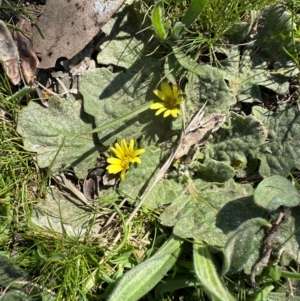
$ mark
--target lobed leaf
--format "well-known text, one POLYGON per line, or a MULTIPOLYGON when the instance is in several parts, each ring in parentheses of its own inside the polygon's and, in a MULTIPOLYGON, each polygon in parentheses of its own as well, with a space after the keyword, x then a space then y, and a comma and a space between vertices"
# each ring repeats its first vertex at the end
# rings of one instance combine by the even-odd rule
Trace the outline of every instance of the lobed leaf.
POLYGON ((126 121, 118 123, 118 119, 130 113, 146 103, 156 98, 153 92, 160 80, 159 76, 160 64, 159 60, 152 56, 146 56, 144 50, 145 44, 143 40, 146 37, 136 34, 139 24, 134 15, 125 10, 114 18, 105 26, 104 31, 107 32, 111 31, 103 45, 103 50, 98 54, 97 61, 103 65, 113 65, 115 73, 107 68, 100 68, 86 72, 80 80, 80 90, 84 99, 84 111, 94 117, 95 121, 95 127, 98 128, 108 123, 116 121, 116 123, 98 133, 98 137, 101 143, 107 146, 120 139, 135 139, 139 138, 143 135, 149 141, 155 141, 165 135, 170 127, 170 119, 155 117, 153 111, 149 110, 139 114, 126 121), (115 29, 114 22, 120 22, 119 27, 115 29))
POLYGON ((261 145, 259 150, 258 157, 261 161, 259 172, 264 178, 273 175, 279 175, 286 177, 290 172, 296 168, 300 169, 300 139, 298 138, 300 130, 300 113, 292 107, 286 106, 279 106, 276 112, 272 112, 257 106, 252 109, 255 117, 262 121, 267 130, 267 139, 265 144, 261 145))
POLYGON ((212 246, 224 246, 231 232, 236 230, 241 224, 250 219, 257 217, 263 216, 264 210, 253 203, 252 192, 252 187, 249 185, 244 185, 236 184, 232 179, 224 184, 218 184, 208 183, 198 179, 193 181, 191 179, 184 188, 182 192, 160 216, 160 221, 163 225, 174 227, 173 233, 182 238, 189 238, 200 239, 208 244, 212 246))
POLYGON ((223 127, 213 134, 213 139, 209 141, 209 142, 204 153, 207 157, 215 160, 226 163, 235 169, 236 175, 239 177, 244 177, 253 172, 257 166, 258 162, 255 162, 256 154, 260 146, 264 143, 266 135, 266 130, 260 121, 250 116, 245 117, 231 112, 232 117, 226 127, 223 127))
POLYGON ((50 167, 52 173, 58 172, 62 167, 74 167, 75 174, 80 178, 84 178, 87 170, 95 165, 98 155, 99 145, 95 145, 92 135, 87 133, 92 129, 90 117, 81 113, 81 102, 70 96, 66 98, 51 98, 48 103, 48 109, 35 102, 30 102, 18 115, 17 130, 24 140, 24 147, 27 151, 36 152, 38 165, 42 168, 50 167))
POLYGON ((186 105, 188 112, 194 112, 201 106, 205 103, 207 103, 205 109, 206 113, 217 113, 228 114, 230 108, 236 101, 229 89, 225 81, 222 73, 216 68, 208 65, 198 66, 196 62, 194 62, 194 68, 200 68, 202 75, 200 72, 194 73, 195 69, 188 69, 191 71, 188 75, 188 82, 186 86, 185 92, 187 96, 186 105))

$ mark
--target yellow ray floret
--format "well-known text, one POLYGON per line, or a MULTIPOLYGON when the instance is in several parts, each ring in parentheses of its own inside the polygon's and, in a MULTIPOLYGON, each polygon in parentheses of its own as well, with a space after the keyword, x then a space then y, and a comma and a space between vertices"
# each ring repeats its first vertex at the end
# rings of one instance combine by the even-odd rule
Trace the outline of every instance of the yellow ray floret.
POLYGON ((134 140, 132 139, 130 140, 129 147, 126 142, 123 138, 120 143, 122 144, 116 143, 115 142, 115 147, 110 147, 111 152, 117 157, 110 157, 106 160, 110 165, 109 164, 106 168, 109 174, 116 174, 120 172, 121 172, 120 176, 121 180, 124 180, 126 171, 130 168, 130 163, 139 163, 140 165, 141 161, 138 156, 146 151, 144 149, 140 149, 134 150, 134 140))
POLYGON ((150 109, 158 110, 157 111, 155 115, 160 115, 163 111, 164 113, 163 117, 166 117, 170 115, 176 118, 178 116, 177 115, 181 114, 180 105, 185 101, 181 98, 180 93, 180 91, 176 85, 175 85, 171 88, 169 84, 166 82, 162 82, 161 85, 161 91, 157 89, 156 89, 152 92, 163 101, 161 102, 157 102, 151 105, 150 109))

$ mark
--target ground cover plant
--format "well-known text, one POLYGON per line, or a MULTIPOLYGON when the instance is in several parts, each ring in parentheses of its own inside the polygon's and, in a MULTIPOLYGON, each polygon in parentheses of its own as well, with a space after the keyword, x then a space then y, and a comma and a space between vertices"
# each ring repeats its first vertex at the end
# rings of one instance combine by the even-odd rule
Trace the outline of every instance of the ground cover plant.
MULTIPOLYGON (((58 27, 46 20, 59 20, 60 6, 56 0, 23 3, 3 0, 0 4, 1 27, 0 130, 0 219, 1 239, 0 270, 1 300, 162 300, 300 300, 299 283, 299 166, 300 149, 299 78, 299 1, 235 1, 175 0, 114 2, 116 12, 103 21, 93 20, 93 32, 101 23, 101 32, 85 48, 79 61, 58 40, 63 31, 43 42, 38 37, 44 25, 58 27), (30 21, 37 29, 30 34, 28 28, 17 22, 22 18, 30 21), (27 46, 17 48, 25 38, 27 46), (36 17, 41 7, 44 12, 36 17)), ((77 13, 66 15, 66 27, 78 22, 78 11, 88 11, 90 4, 71 1, 77 13)), ((104 2, 96 1, 93 5, 102 13, 104 2)), ((64 43, 71 43, 71 28, 64 43)))

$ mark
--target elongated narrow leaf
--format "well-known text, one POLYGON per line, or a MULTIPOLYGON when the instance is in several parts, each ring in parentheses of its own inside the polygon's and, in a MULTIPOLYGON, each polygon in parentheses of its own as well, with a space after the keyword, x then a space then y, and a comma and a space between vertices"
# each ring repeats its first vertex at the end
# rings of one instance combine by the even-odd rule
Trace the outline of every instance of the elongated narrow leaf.
POLYGON ((145 261, 129 271, 124 276, 117 285, 109 297, 107 301, 114 301, 118 300, 127 301, 133 301, 138 300, 149 291, 162 279, 169 269, 173 266, 177 259, 180 253, 181 249, 182 240, 173 237, 168 240, 155 255, 145 261))
POLYGON ((192 0, 183 18, 182 23, 185 24, 186 27, 188 27, 196 20, 203 10, 204 7, 207 1, 208 0, 192 0))
POLYGON ((204 289, 208 295, 217 301, 236 301, 234 297, 229 293, 220 279, 213 262, 208 246, 198 244, 194 244, 194 266, 196 274, 204 289))
POLYGON ((197 62, 193 60, 189 57, 184 54, 178 47, 173 47, 173 52, 179 64, 184 68, 188 70, 197 75, 205 77, 206 76, 206 72, 203 66, 200 66, 197 62))
POLYGON ((152 22, 155 32, 159 39, 164 40, 167 36, 167 32, 166 32, 163 20, 164 18, 164 8, 163 1, 157 1, 154 7, 151 18, 152 22))
POLYGON ((253 218, 240 225, 237 229, 228 240, 225 246, 224 253, 225 260, 224 261, 222 274, 230 273, 234 273, 244 268, 248 261, 254 256, 258 258, 261 245, 261 241, 263 234, 262 227, 267 227, 271 225, 265 220, 261 218, 253 218))

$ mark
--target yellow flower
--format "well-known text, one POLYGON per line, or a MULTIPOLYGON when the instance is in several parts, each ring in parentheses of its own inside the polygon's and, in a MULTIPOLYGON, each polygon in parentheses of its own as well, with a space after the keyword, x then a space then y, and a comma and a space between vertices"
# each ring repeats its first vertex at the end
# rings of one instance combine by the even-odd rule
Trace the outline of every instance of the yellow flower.
POLYGON ((153 93, 160 98, 163 102, 158 102, 151 105, 150 109, 158 110, 157 111, 155 115, 159 115, 160 113, 164 112, 163 118, 168 116, 171 115, 176 118, 178 114, 181 114, 180 107, 180 103, 181 105, 184 101, 180 96, 180 92, 177 86, 175 84, 171 89, 170 85, 166 82, 162 82, 161 85, 161 91, 157 89, 154 90, 153 93))
POLYGON ((123 138, 121 141, 121 146, 119 143, 115 143, 115 147, 109 147, 112 152, 117 158, 113 157, 107 158, 107 162, 111 164, 106 167, 108 173, 112 174, 116 174, 120 172, 121 172, 121 180, 124 180, 126 171, 130 168, 129 167, 130 163, 141 163, 141 159, 137 157, 141 154, 144 153, 145 149, 138 149, 134 151, 134 141, 135 140, 131 139, 128 147, 126 142, 123 138))

